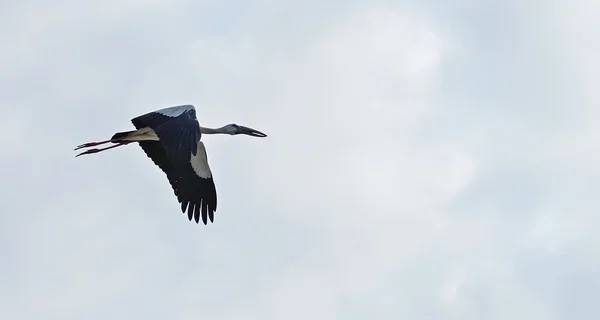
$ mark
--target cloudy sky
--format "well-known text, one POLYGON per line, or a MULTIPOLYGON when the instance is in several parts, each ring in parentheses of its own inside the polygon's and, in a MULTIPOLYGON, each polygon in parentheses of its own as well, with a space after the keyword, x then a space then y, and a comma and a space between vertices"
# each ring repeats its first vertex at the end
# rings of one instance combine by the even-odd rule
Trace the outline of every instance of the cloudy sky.
POLYGON ((600 105, 600 5, 592 1, 360 0, 347 1, 189 0, 1 1, 0 5, 0 179, 0 319, 442 319, 596 319, 600 314, 600 263, 599 130, 600 105), (130 118, 153 110, 184 103, 195 104, 201 125, 214 127, 233 122, 262 130, 269 138, 203 136, 218 189, 219 205, 214 225, 195 225, 182 213, 164 174, 134 145, 75 160, 74 146, 132 128, 130 118))

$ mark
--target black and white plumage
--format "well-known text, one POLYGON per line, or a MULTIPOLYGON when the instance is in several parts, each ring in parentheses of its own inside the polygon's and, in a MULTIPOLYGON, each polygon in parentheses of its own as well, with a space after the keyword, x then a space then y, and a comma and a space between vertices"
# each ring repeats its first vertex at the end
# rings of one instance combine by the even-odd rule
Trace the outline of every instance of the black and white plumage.
POLYGON ((128 144, 136 141, 147 155, 166 175, 181 206, 182 212, 186 212, 190 221, 194 218, 195 222, 199 224, 200 216, 205 226, 208 221, 214 222, 214 213, 217 208, 217 195, 212 173, 209 166, 205 147, 201 139, 202 134, 227 134, 231 135, 244 134, 257 137, 267 137, 261 132, 247 127, 231 124, 216 129, 201 127, 197 121, 195 108, 191 105, 180 105, 151 112, 135 117, 131 121, 137 130, 116 133, 110 140, 88 143, 78 146, 75 150, 107 143, 114 143, 115 145, 100 149, 90 149, 77 155, 95 153, 128 144))

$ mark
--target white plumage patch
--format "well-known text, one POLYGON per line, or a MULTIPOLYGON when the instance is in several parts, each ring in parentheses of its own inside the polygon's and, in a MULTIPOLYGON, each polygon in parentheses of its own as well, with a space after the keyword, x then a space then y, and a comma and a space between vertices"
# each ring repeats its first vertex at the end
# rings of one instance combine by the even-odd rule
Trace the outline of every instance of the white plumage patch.
POLYGON ((182 114, 187 111, 194 109, 193 105, 180 105, 182 106, 178 106, 170 107, 166 108, 155 111, 157 113, 167 116, 172 117, 176 117, 182 114))
POLYGON ((206 179, 210 178, 212 175, 210 168, 208 164, 207 156, 205 148, 203 142, 199 141, 197 144, 197 152, 195 156, 192 153, 190 161, 192 167, 195 173, 200 177, 206 179))
POLYGON ((154 130, 149 127, 146 127, 139 129, 130 133, 126 136, 125 136, 119 139, 122 141, 159 141, 159 139, 154 130))

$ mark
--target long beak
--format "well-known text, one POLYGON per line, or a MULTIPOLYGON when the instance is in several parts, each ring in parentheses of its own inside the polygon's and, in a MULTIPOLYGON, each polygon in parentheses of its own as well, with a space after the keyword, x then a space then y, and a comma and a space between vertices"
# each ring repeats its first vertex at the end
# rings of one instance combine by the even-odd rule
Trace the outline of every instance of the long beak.
POLYGON ((267 135, 257 130, 243 126, 239 126, 238 124, 239 130, 240 128, 239 134, 244 134, 256 137, 267 137, 267 135))

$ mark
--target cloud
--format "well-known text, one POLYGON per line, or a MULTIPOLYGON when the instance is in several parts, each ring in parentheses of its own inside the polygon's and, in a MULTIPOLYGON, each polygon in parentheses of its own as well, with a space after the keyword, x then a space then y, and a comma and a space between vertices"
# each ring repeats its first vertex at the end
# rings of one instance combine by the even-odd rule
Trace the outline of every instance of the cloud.
POLYGON ((0 37, 12 44, 0 53, 3 116, 0 120, 0 173, 4 182, 0 199, 0 251, 6 262, 0 268, 0 315, 4 318, 113 318, 130 317, 188 319, 200 316, 224 319, 388 318, 437 319, 572 319, 594 314, 600 285, 597 273, 596 190, 599 131, 594 122, 599 97, 595 89, 598 61, 594 39, 600 27, 594 18, 600 7, 584 2, 505 3, 487 4, 463 1, 450 8, 446 2, 391 4, 360 1, 299 3, 180 1, 63 2, 52 5, 0 4, 0 37), (203 126, 217 126, 234 121, 268 133, 268 139, 204 136, 219 195, 219 206, 214 225, 193 225, 182 215, 165 177, 135 146, 74 160, 70 150, 79 143, 100 139, 131 127, 129 119, 147 111, 181 103, 195 103, 203 126))

